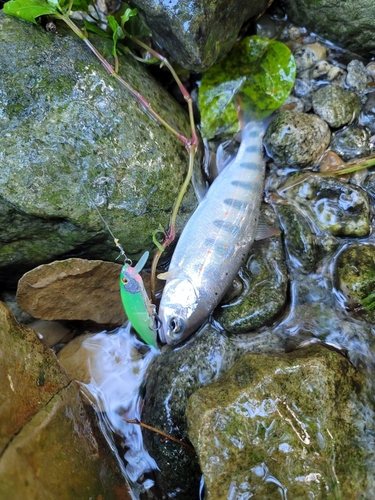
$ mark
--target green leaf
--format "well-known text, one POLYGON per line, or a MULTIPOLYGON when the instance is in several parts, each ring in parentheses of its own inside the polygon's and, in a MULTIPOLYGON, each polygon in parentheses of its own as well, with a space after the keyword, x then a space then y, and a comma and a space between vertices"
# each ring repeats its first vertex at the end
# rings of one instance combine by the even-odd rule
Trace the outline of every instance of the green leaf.
POLYGON ((95 24, 89 22, 85 19, 83 20, 85 29, 88 31, 95 33, 104 38, 112 38, 110 34, 100 28, 95 24))
POLYGON ((122 29, 116 20, 112 15, 107 15, 108 22, 113 32, 113 45, 112 54, 116 56, 116 47, 118 39, 122 39, 126 36, 125 35, 122 29))
POLYGON ((3 10, 5 14, 6 14, 37 24, 36 18, 43 15, 50 15, 58 13, 57 4, 53 3, 50 3, 45 0, 10 0, 4 4, 3 10))
POLYGON ((123 27, 125 23, 129 21, 130 18, 136 16, 138 13, 138 9, 136 8, 133 9, 127 8, 124 13, 121 17, 121 24, 123 27))
POLYGON ((368 311, 370 311, 375 308, 375 292, 372 293, 363 299, 361 301, 361 305, 368 311))
POLYGON ((296 70, 295 61, 288 47, 280 42, 257 36, 248 37, 237 43, 226 57, 207 71, 203 76, 199 90, 199 105, 201 114, 202 132, 207 139, 211 139, 217 135, 235 132, 238 128, 238 121, 234 101, 234 96, 239 95, 244 114, 254 119, 262 119, 268 116, 282 105, 293 87, 296 70))

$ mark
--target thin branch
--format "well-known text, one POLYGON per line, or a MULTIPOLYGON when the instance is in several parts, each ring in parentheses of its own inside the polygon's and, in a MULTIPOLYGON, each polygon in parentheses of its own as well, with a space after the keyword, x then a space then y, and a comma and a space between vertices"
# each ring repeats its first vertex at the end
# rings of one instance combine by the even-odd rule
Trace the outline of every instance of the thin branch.
POLYGON ((123 420, 128 423, 135 424, 152 431, 159 434, 169 440, 177 443, 183 446, 189 450, 194 453, 196 453, 194 448, 188 444, 161 431, 140 421, 137 419, 132 419, 132 420, 122 417, 122 421, 123 420))

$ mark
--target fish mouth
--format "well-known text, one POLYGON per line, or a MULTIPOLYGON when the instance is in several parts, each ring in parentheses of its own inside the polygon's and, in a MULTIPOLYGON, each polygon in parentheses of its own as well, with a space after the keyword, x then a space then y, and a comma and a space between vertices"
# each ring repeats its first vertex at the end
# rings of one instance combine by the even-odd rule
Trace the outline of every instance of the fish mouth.
POLYGON ((166 336, 164 332, 163 326, 161 324, 158 330, 158 335, 160 342, 164 344, 168 343, 166 336))
POLYGON ((161 324, 158 333, 159 338, 162 343, 166 343, 170 345, 175 345, 182 341, 184 337, 185 328, 186 324, 183 318, 178 316, 174 316, 169 318, 166 325, 166 329, 163 328, 163 324, 161 324))

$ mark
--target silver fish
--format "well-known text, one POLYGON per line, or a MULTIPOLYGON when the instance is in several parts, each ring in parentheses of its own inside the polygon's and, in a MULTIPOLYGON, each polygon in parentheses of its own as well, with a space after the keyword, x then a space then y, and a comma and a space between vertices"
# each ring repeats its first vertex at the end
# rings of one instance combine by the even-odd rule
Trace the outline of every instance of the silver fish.
POLYGON ((263 191, 265 164, 263 160, 262 141, 264 127, 261 122, 250 122, 242 129, 242 141, 236 157, 213 182, 204 198, 195 211, 183 230, 173 255, 168 271, 164 276, 167 280, 162 296, 159 312, 161 327, 159 332, 160 340, 169 344, 177 344, 188 337, 202 325, 221 300, 232 283, 240 267, 244 263, 255 237, 263 191))

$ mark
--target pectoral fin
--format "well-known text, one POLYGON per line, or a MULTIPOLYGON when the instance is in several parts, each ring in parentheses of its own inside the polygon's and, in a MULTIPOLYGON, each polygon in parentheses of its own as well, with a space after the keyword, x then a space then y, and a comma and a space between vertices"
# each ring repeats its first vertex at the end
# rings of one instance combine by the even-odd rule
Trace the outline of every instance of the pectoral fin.
POLYGON ((178 267, 171 270, 166 271, 168 272, 160 273, 156 277, 160 280, 167 280, 171 279, 176 275, 179 270, 179 268, 178 267))
POLYGON ((276 236, 280 234, 280 230, 273 227, 269 225, 262 214, 260 214, 258 222, 257 231, 255 236, 255 240, 257 241, 268 238, 274 236, 276 236))

